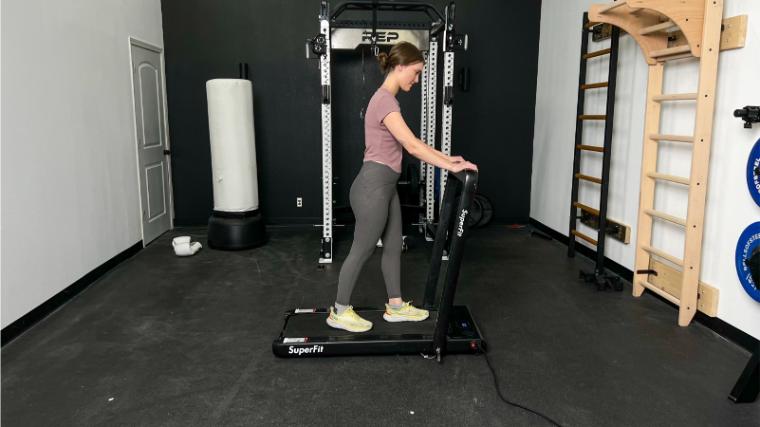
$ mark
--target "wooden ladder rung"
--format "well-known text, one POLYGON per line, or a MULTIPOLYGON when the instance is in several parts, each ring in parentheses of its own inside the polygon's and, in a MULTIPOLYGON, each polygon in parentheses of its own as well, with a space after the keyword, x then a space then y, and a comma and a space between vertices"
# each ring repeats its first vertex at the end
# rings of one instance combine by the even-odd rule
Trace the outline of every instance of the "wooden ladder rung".
POLYGON ((581 150, 597 152, 605 152, 604 147, 600 146, 582 145, 576 145, 576 149, 581 150))
POLYGON ((654 172, 650 172, 646 175, 651 178, 661 180, 668 181, 685 185, 690 185, 689 179, 682 177, 672 175, 664 174, 654 172))
POLYGON ((684 54, 680 54, 661 58, 658 59, 659 62, 666 62, 684 59, 694 59, 698 58, 694 56, 690 53, 682 53, 684 54))
MULTIPOLYGON (((691 49, 689 45, 679 46, 658 50, 653 51, 650 53, 650 57, 655 58, 659 58, 668 57, 676 55, 683 54, 690 52, 691 49)), ((672 57, 667 59, 673 59, 672 57)), ((686 57, 691 56, 687 55, 686 57)))
POLYGON ((677 217, 658 211, 651 209, 645 209, 644 212, 649 216, 665 220, 686 227, 686 220, 681 218, 677 217))
POLYGON ((608 82, 600 82, 598 83, 582 84, 581 87, 582 90, 585 90, 597 88, 608 87, 608 82))
POLYGON ((669 293, 645 280, 638 280, 638 283, 651 291, 664 298, 675 305, 680 306, 680 300, 676 297, 670 294, 669 293))
POLYGON ((683 267, 683 260, 677 258, 660 250, 650 247, 652 246, 648 246, 642 245, 641 249, 653 255, 657 256, 666 260, 678 266, 683 267))
MULTIPOLYGON (((623 0, 619 1, 617 1, 606 6, 600 9, 599 10, 598 14, 603 14, 627 4, 627 1, 623 0)), ((631 7, 632 11, 632 12, 636 12, 640 10, 640 8, 631 7)))
POLYGON ((580 115, 579 117, 578 115, 578 120, 606 120, 606 115, 580 115))
POLYGON ((574 202, 573 204, 576 208, 580 208, 582 210, 593 214, 597 216, 599 216, 599 210, 590 207, 586 205, 582 204, 578 202, 574 202))
POLYGON ((659 32, 662 32, 674 27, 677 27, 675 23, 671 21, 667 21, 662 23, 642 28, 639 32, 640 35, 646 35, 659 32))
POLYGON ((652 101, 656 102, 667 101, 695 100, 697 99, 698 95, 697 93, 682 93, 680 94, 667 94, 657 95, 652 98, 652 101))
POLYGON ((600 184, 602 183, 602 180, 599 178, 578 173, 574 176, 578 179, 584 180, 600 184))
POLYGON ((591 52, 584 55, 584 59, 588 59, 600 56, 606 55, 611 53, 611 48, 605 48, 607 49, 603 49, 596 51, 591 52))
POLYGON ((584 234, 577 231, 578 230, 574 230, 570 233, 577 237, 582 239, 596 246, 598 242, 594 239, 584 234))
POLYGON ((650 134, 648 139, 659 141, 667 141, 686 142, 693 143, 695 139, 691 136, 670 135, 660 134, 650 134))

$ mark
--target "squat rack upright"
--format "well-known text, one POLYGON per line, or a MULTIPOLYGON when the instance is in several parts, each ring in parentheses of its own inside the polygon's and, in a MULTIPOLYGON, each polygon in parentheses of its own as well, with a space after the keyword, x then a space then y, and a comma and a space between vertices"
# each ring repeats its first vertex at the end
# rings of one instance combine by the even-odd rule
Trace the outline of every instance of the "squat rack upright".
MULTIPOLYGON (((391 45, 403 41, 411 42, 423 52, 425 62, 421 85, 421 117, 420 138, 432 147, 436 147, 437 99, 437 78, 439 42, 440 37, 444 55, 441 151, 446 154, 451 153, 451 143, 453 96, 454 51, 467 50, 468 40, 467 34, 457 34, 454 29, 455 3, 451 2, 445 9, 443 15, 433 6, 426 3, 377 1, 350 1, 340 4, 331 15, 328 0, 322 0, 319 15, 320 33, 307 42, 307 57, 318 56, 320 63, 321 90, 322 186, 322 223, 318 226, 322 228, 319 263, 333 263, 333 225, 332 121, 331 104, 331 50, 353 50, 362 45, 369 45, 376 56, 380 45, 391 45), (429 19, 425 22, 378 21, 378 12, 392 12, 423 13, 429 19), (368 11, 372 13, 372 20, 339 20, 340 15, 348 11, 368 11)), ((425 181, 425 215, 423 221, 426 239, 432 241, 428 225, 435 222, 435 193, 436 171, 433 166, 421 162, 420 179, 425 181)), ((439 203, 443 196, 447 175, 440 173, 438 181, 439 203)))

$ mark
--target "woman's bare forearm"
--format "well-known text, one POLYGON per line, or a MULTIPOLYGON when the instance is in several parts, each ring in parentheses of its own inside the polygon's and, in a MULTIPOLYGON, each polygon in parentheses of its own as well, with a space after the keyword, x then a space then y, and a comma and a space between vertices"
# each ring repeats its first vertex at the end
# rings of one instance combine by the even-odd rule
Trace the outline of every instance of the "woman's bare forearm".
POLYGON ((417 142, 411 150, 408 150, 411 155, 425 162, 440 168, 450 170, 454 164, 449 158, 450 157, 429 146, 419 139, 417 142))

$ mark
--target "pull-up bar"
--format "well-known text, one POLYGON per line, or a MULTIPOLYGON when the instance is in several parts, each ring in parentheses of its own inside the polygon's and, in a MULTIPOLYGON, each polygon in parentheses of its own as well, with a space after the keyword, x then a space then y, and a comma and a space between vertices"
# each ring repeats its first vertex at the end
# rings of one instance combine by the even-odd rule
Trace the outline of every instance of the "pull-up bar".
POLYGON ((371 11, 375 12, 379 11, 410 12, 423 12, 435 23, 444 21, 443 15, 433 6, 427 3, 407 2, 371 1, 349 1, 338 6, 330 18, 332 24, 335 24, 337 19, 343 12, 352 10, 371 11))

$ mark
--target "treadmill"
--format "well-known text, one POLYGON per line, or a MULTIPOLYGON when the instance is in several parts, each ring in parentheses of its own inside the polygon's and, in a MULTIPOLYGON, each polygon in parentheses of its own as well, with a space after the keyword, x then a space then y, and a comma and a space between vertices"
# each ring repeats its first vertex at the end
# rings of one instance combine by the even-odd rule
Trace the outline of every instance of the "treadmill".
POLYGON ((445 354, 457 353, 474 354, 485 352, 486 343, 468 307, 453 304, 468 228, 467 218, 477 185, 478 172, 468 170, 457 173, 450 173, 446 185, 433 247, 423 306, 430 311, 430 317, 424 321, 391 323, 381 318, 385 308, 354 308, 359 315, 373 322, 373 328, 367 332, 357 333, 330 328, 326 323, 329 308, 297 308, 286 313, 283 329, 273 343, 273 351, 276 356, 291 358, 360 355, 401 354, 421 354, 428 358, 436 358, 440 363, 445 354), (438 287, 440 271, 445 267, 442 290, 439 296, 438 287), (444 263, 442 259, 443 251, 449 245, 448 260, 444 263))

